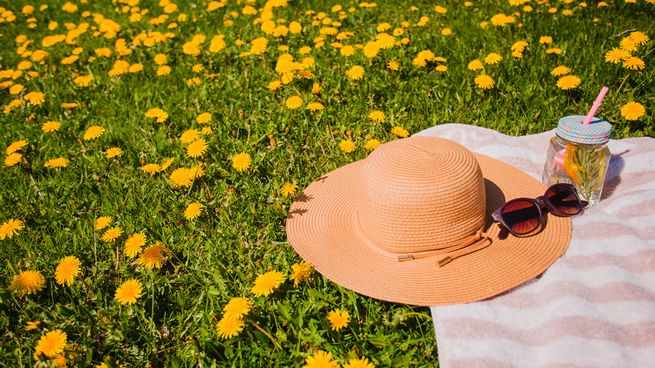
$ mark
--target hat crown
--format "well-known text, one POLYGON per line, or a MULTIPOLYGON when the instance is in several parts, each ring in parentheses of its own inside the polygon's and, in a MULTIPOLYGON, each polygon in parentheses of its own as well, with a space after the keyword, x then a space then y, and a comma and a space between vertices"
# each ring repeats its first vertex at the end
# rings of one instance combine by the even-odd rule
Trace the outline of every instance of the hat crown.
POLYGON ((358 217, 361 230, 369 241, 385 251, 397 253, 422 251, 443 244, 461 240, 481 230, 485 222, 486 205, 484 179, 474 155, 464 147, 450 140, 416 136, 387 143, 374 150, 365 161, 361 170, 362 192, 359 196, 358 217))

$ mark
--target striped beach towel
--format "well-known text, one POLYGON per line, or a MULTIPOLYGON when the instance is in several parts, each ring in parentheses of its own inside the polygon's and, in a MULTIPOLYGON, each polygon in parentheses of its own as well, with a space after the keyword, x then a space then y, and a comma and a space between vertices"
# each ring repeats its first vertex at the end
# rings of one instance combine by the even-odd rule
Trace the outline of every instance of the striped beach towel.
MULTIPOLYGON (((573 234, 567 253, 539 277, 499 296, 476 303, 431 307, 435 328, 440 367, 449 368, 504 367, 655 367, 655 138, 629 138, 609 141, 612 157, 601 202, 573 220, 573 234)), ((417 134, 442 137, 456 141, 469 149, 507 162, 540 180, 549 139, 554 135, 554 131, 519 137, 508 136, 489 129, 459 124, 445 124, 428 129, 417 134)))

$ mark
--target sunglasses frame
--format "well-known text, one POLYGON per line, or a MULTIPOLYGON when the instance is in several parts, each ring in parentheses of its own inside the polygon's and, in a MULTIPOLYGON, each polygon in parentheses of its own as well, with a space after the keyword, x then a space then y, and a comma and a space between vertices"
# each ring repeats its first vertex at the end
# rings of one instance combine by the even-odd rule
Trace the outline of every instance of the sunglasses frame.
POLYGON ((574 216, 580 214, 587 205, 586 201, 581 200, 574 185, 566 183, 556 183, 547 188, 543 195, 535 198, 525 198, 527 197, 516 198, 506 202, 492 213, 493 222, 499 222, 508 232, 517 237, 523 237, 530 236, 542 230, 544 225, 544 209, 546 209, 555 216, 564 217, 574 216), (538 224, 534 229, 524 233, 517 233, 511 230, 511 227, 507 224, 503 218, 502 211, 507 205, 519 201, 527 201, 532 203, 537 207, 538 213, 538 224), (571 191, 580 205, 579 207, 579 211, 573 214, 567 214, 557 209, 545 195, 547 192, 556 187, 561 187, 571 191))

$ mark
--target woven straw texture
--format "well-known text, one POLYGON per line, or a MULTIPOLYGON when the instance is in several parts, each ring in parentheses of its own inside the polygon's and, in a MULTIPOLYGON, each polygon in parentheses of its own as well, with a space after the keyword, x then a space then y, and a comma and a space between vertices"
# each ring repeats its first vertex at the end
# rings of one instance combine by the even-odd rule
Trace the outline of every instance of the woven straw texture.
POLYGON ((490 213, 507 200, 518 197, 535 197, 543 194, 545 187, 539 182, 509 165, 483 155, 471 153, 454 142, 442 138, 413 137, 395 141, 382 145, 366 159, 342 167, 323 176, 306 188, 291 207, 287 221, 287 236, 294 249, 321 274, 338 284, 367 296, 387 301, 426 306, 478 301, 499 294, 539 275, 566 251, 571 233, 570 219, 548 216, 545 229, 533 237, 498 239, 499 227, 490 221, 490 213), (437 265, 438 255, 402 262, 377 250, 389 252, 415 252, 470 235, 481 228, 493 240, 490 246, 456 259, 442 268, 437 265))

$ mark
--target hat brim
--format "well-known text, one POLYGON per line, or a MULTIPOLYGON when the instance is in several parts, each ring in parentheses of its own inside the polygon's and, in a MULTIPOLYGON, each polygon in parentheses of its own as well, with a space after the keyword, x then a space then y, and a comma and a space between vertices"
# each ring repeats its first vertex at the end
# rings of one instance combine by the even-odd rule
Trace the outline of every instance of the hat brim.
POLYGON ((317 271, 335 283, 364 295, 386 301, 424 306, 464 303, 487 299, 513 288, 541 274, 566 251, 571 237, 571 222, 569 218, 557 217, 548 214, 546 226, 538 235, 520 238, 511 235, 499 240, 500 227, 491 221, 491 213, 507 200, 520 197, 536 197, 544 194, 545 185, 510 165, 481 154, 474 153, 485 180, 487 221, 484 230, 493 239, 490 246, 457 259, 442 267, 437 266, 438 256, 401 262, 373 251, 366 246, 355 228, 358 198, 359 173, 363 160, 351 163, 326 174, 307 187, 291 206, 286 225, 288 240, 300 256, 313 265, 317 271))

